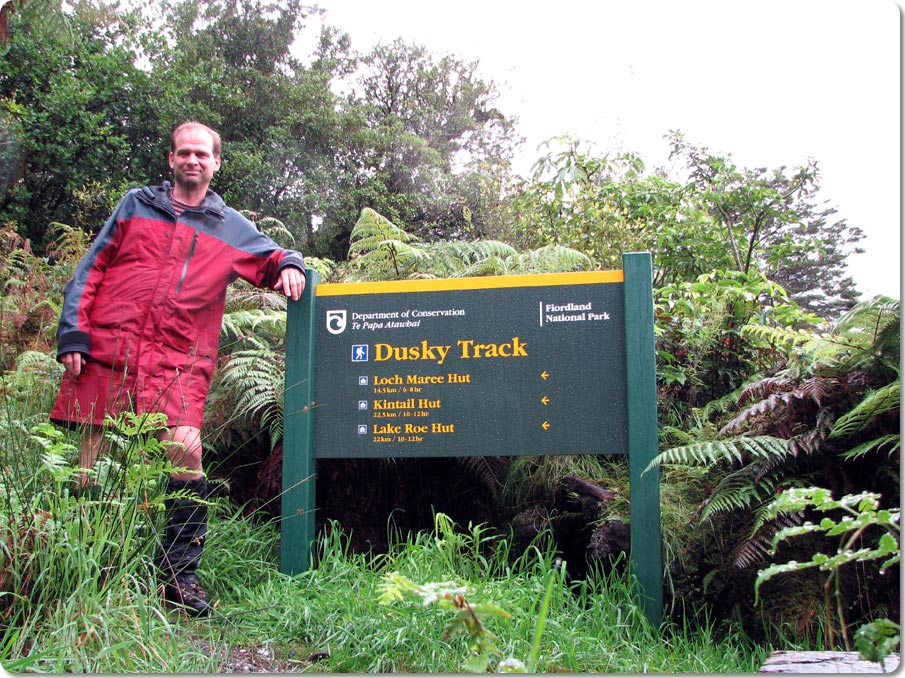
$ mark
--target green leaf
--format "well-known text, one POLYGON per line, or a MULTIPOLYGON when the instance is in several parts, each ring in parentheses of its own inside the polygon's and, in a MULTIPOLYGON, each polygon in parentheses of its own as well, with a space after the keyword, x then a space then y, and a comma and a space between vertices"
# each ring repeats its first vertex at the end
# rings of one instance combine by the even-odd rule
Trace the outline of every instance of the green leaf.
POLYGON ((882 664, 886 658, 898 648, 900 641, 900 626, 887 619, 880 619, 867 624, 858 629, 855 640, 855 645, 859 652, 859 656, 862 660, 882 664))

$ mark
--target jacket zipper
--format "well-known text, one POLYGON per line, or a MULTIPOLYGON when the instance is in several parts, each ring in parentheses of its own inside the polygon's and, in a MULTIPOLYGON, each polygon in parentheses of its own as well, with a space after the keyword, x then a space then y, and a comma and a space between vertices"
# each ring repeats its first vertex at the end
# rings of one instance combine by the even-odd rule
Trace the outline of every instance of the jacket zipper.
POLYGON ((197 231, 193 234, 193 239, 183 265, 180 277, 177 285, 176 292, 177 296, 179 294, 186 277, 190 261, 194 254, 198 235, 197 231))

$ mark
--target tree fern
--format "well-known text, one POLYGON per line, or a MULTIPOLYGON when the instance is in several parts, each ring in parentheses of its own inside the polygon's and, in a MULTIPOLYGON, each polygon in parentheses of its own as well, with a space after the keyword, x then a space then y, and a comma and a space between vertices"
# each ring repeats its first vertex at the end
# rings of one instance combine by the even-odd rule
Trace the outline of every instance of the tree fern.
POLYGON ((505 243, 490 240, 464 243, 439 243, 426 246, 429 257, 419 265, 424 266, 436 277, 475 277, 489 275, 505 275, 578 271, 593 269, 593 263, 590 258, 576 250, 561 246, 548 246, 525 252, 520 252, 505 243))
POLYGON ((407 276, 413 262, 422 260, 425 256, 423 246, 418 239, 370 208, 364 208, 352 231, 349 257, 356 271, 365 271, 370 279, 377 273, 386 278, 398 278, 407 276))
POLYGON ((565 272, 574 271, 591 270, 594 265, 591 259, 577 250, 558 245, 550 245, 526 252, 518 255, 516 262, 516 267, 519 272, 524 273, 565 272))
POLYGON ((364 208, 351 234, 350 265, 344 275, 347 280, 376 280, 418 278, 451 278, 589 270, 594 267, 591 259, 579 251, 556 245, 521 253, 506 243, 490 240, 425 243, 370 208, 364 208))
POLYGON ((337 268, 337 263, 331 260, 310 256, 306 256, 304 261, 307 268, 311 269, 317 272, 322 280, 330 282, 337 268))
POLYGON ((874 373, 885 371, 899 372, 900 340, 900 302, 883 296, 878 296, 867 301, 858 303, 836 323, 832 332, 819 336, 816 346, 825 349, 822 355, 815 351, 817 359, 842 371, 861 369, 874 373))
POLYGON ((494 240, 479 240, 477 241, 460 241, 432 243, 424 246, 428 256, 424 264, 428 265, 422 271, 432 277, 449 277, 454 278, 507 273, 500 269, 505 266, 504 262, 517 254, 517 250, 502 242, 494 240), (488 267, 488 262, 495 262, 488 267))
MULTIPOLYGON (((875 342, 880 341, 887 336, 890 331, 899 332, 900 314, 900 301, 881 295, 877 295, 871 299, 858 303, 848 312, 841 317, 836 325, 837 331, 843 333, 851 331, 864 332, 872 335, 871 341, 875 342)), ((898 347, 898 342, 893 342, 888 348, 898 347)))
POLYGON ((285 311, 287 304, 285 294, 266 288, 258 288, 243 280, 238 280, 228 288, 225 309, 227 314, 246 309, 253 309, 272 310, 281 312, 285 311))

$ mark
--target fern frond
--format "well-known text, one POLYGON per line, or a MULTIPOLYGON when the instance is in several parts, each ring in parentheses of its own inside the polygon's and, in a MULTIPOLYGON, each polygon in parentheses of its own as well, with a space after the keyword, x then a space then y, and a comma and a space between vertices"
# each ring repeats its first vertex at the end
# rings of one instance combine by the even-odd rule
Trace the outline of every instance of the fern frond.
MULTIPOLYGON (((700 442, 698 436, 693 432, 675 426, 665 425, 659 426, 659 435, 662 440, 676 440, 684 446, 700 442)), ((677 444, 672 447, 678 447, 677 444)))
POLYGON ((489 490, 494 497, 498 496, 503 485, 503 478, 509 463, 506 458, 498 457, 456 457, 456 461, 471 475, 480 482, 482 486, 489 490))
POLYGON ((812 364, 835 370, 840 373, 860 369, 867 369, 878 364, 899 373, 900 303, 888 297, 877 296, 870 300, 858 303, 836 323, 831 332, 817 335, 810 346, 812 364))
POLYGON ((286 314, 281 310, 253 309, 249 310, 241 309, 223 315, 220 337, 227 340, 232 338, 243 340, 248 340, 262 348, 283 339, 286 333, 286 314))
POLYGON ((836 390, 840 383, 836 377, 813 377, 802 381, 797 390, 798 392, 814 401, 820 407, 829 392, 836 390))
MULTIPOLYGON (((378 243, 376 248, 358 255, 354 260, 355 268, 361 275, 357 276, 369 280, 378 279, 382 280, 407 277, 412 273, 412 269, 420 265, 427 256, 419 242, 412 245, 400 240, 386 239, 378 243)), ((355 280, 356 276, 352 273, 349 280, 355 280)))
POLYGON ((742 398, 742 394, 755 384, 764 380, 761 376, 755 375, 733 391, 718 399, 709 401, 699 411, 695 411, 696 416, 699 420, 706 421, 710 421, 715 415, 719 415, 728 412, 730 408, 739 405, 742 398))
POLYGON ((772 543, 773 534, 756 534, 744 540, 736 549, 733 561, 734 566, 739 569, 746 569, 758 563, 762 562, 768 558, 772 543))
POLYGON ((517 255, 512 266, 514 272, 524 273, 565 272, 591 270, 594 266, 593 261, 585 254, 577 250, 559 245, 550 245, 517 255))
POLYGON ((737 510, 749 508, 758 498, 750 467, 745 467, 741 469, 723 476, 708 498, 700 505, 693 515, 693 519, 704 522, 719 513, 726 513, 737 510))
POLYGON ((828 437, 832 429, 833 413, 828 410, 820 410, 817 414, 816 420, 813 426, 800 435, 791 436, 788 440, 789 448, 793 456, 818 454, 822 445, 828 437))
POLYGON ((264 288, 258 288, 243 280, 239 280, 228 288, 225 309, 228 314, 243 309, 254 310, 259 309, 267 311, 274 310, 284 312, 287 304, 285 294, 264 288))
POLYGON ((720 436, 727 436, 743 432, 755 421, 760 417, 764 417, 774 421, 780 421, 784 419, 790 404, 802 395, 794 391, 776 393, 744 409, 722 428, 719 433, 720 436))
POLYGON ((758 324, 749 324, 744 326, 739 330, 743 336, 760 339, 771 343, 790 346, 805 344, 813 338, 813 332, 804 329, 796 330, 787 328, 767 326, 758 324))
POLYGON ((51 222, 48 228, 52 238, 52 242, 47 248, 47 252, 55 261, 68 263, 74 268, 75 264, 88 250, 91 244, 89 232, 58 222, 51 222))
POLYGON ((717 514, 747 509, 754 505, 762 503, 773 494, 775 487, 771 477, 757 479, 760 474, 756 465, 749 465, 730 473, 726 474, 718 483, 709 496, 699 507, 695 513, 696 518, 701 521, 707 521, 717 514))
POLYGON ((872 440, 865 442, 840 455, 844 460, 855 460, 874 452, 885 452, 889 459, 893 459, 893 455, 899 452, 901 443, 901 438, 900 434, 888 434, 872 440))
POLYGON ((282 362, 271 349, 250 349, 236 352, 230 355, 222 371, 221 378, 224 387, 237 397, 233 415, 244 420, 259 418, 261 427, 268 430, 272 449, 282 437, 283 428, 284 380, 285 371, 282 362))
MULTIPOLYGON (((28 349, 15 358, 15 369, 6 372, 0 376, 0 389, 3 393, 11 395, 15 392, 23 396, 35 394, 46 389, 56 389, 65 367, 55 359, 54 354, 28 349)), ((35 415, 40 421, 40 415, 36 410, 35 415)), ((20 421, 19 426, 25 426, 20 421)))
POLYGON ((860 330, 866 328, 871 328, 876 336, 888 325, 893 324, 898 327, 900 323, 900 301, 883 295, 877 295, 870 299, 859 302, 840 318, 836 324, 835 328, 837 332, 843 333, 853 330, 860 330))
POLYGON ((901 386, 899 379, 870 393, 851 410, 837 419, 832 432, 828 437, 835 438, 849 436, 868 427, 871 422, 879 415, 892 411, 900 407, 900 392, 901 386))
POLYGON ((58 317, 61 310, 61 304, 53 299, 46 299, 46 298, 39 301, 28 309, 29 312, 35 314, 42 310, 44 310, 51 314, 54 318, 58 317))
POLYGON ((777 376, 775 377, 767 377, 752 383, 747 386, 742 388, 738 396, 738 404, 743 405, 747 402, 758 400, 762 400, 775 393, 784 393, 793 390, 797 384, 795 380, 787 377, 777 376))
POLYGON ((349 258, 354 265, 354 271, 350 271, 349 280, 363 279, 367 280, 401 278, 408 276, 414 266, 426 257, 424 245, 416 236, 410 234, 371 208, 364 208, 352 231, 349 258))
POLYGON ((784 529, 800 526, 804 519, 803 515, 799 513, 791 513, 781 514, 769 520, 765 519, 764 510, 769 504, 765 504, 756 511, 756 520, 751 536, 743 541, 737 548, 733 564, 740 569, 745 569, 765 561, 769 561, 775 535, 784 529))
POLYGON ((471 264, 464 268, 453 276, 457 278, 493 276, 508 275, 512 273, 510 266, 511 258, 492 255, 471 264))
POLYGON ((29 264, 33 258, 27 249, 16 249, 7 253, 5 264, 7 268, 5 272, 5 277, 13 277, 13 271, 22 274, 28 274, 29 264))
POLYGON ((63 368, 53 355, 39 351, 30 350, 22 352, 15 360, 15 370, 17 374, 31 373, 50 374, 57 374, 62 372, 63 368))
POLYGON ((763 459, 784 458, 790 455, 786 440, 769 436, 758 436, 754 437, 739 437, 723 440, 711 441, 667 449, 656 456, 648 468, 664 464, 675 464, 713 466, 719 463, 742 464, 752 459, 763 459))
POLYGON ((324 281, 330 282, 337 268, 337 263, 329 259, 310 256, 305 256, 304 262, 306 267, 315 271, 319 274, 320 278, 324 281))

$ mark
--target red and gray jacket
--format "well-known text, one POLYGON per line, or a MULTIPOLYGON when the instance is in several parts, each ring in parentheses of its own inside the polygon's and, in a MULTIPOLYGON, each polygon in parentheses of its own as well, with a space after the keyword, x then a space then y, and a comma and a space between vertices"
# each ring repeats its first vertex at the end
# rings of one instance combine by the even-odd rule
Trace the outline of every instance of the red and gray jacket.
POLYGON ((273 287, 282 269, 290 265, 304 271, 304 259, 298 251, 283 249, 211 191, 200 206, 187 209, 177 217, 168 196, 169 183, 129 191, 114 211, 66 285, 58 333, 58 357, 67 352, 83 352, 95 365, 153 373, 155 364, 175 369, 195 369, 201 359, 211 371, 216 359, 227 285, 240 277, 259 287, 273 287))

